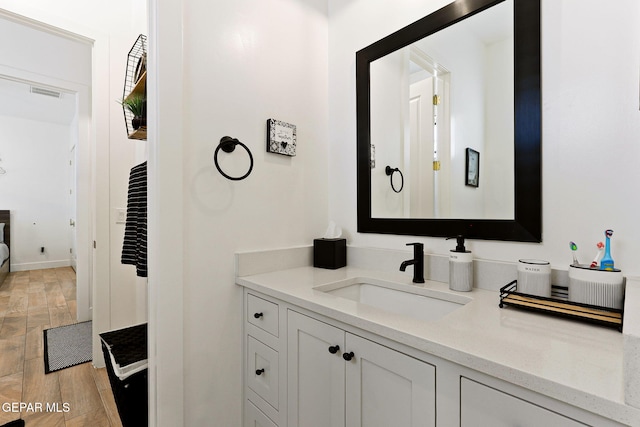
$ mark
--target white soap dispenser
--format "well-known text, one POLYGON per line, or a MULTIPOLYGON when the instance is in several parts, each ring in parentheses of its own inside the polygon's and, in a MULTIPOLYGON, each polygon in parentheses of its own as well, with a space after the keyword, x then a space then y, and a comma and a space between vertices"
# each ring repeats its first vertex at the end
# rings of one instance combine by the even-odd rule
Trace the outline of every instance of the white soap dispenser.
MULTIPOLYGON (((471 291, 473 286, 473 259, 471 251, 467 251, 465 247, 464 236, 459 235, 455 237, 457 240, 457 245, 455 249, 450 251, 449 264, 449 288, 454 291, 471 291)), ((452 236, 446 240, 453 238, 452 236)))

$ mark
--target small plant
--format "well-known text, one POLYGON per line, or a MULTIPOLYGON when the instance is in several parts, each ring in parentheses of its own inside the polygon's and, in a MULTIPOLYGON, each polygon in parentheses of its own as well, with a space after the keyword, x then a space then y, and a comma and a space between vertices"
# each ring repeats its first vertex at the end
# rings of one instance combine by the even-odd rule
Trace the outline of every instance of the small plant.
POLYGON ((118 101, 121 105, 133 114, 133 119, 131 120, 131 124, 134 130, 138 129, 142 126, 146 126, 146 98, 141 94, 132 94, 126 98, 121 101, 118 101))
POLYGON ((122 105, 128 110, 136 117, 144 117, 146 114, 146 99, 143 95, 139 94, 134 94, 118 102, 122 105))

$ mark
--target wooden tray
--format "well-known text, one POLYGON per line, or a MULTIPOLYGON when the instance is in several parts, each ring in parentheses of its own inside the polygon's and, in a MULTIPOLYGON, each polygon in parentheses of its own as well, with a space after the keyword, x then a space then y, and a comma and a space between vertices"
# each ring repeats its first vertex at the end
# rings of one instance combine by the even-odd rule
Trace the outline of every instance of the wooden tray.
POLYGON ((605 326, 615 327, 622 333, 623 321, 623 310, 577 303, 566 300, 567 288, 558 286, 552 286, 552 293, 553 297, 548 298, 517 292, 517 281, 513 281, 500 289, 500 302, 499 307, 502 308, 506 305, 510 305, 521 308, 557 316, 565 317, 605 326))

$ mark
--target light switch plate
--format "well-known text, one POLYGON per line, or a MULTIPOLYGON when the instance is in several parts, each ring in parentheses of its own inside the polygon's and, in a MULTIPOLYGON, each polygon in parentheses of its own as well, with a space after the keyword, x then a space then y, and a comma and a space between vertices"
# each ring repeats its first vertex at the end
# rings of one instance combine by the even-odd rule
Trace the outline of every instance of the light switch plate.
POLYGON ((126 208, 117 208, 115 209, 116 213, 116 223, 119 224, 124 224, 126 221, 126 208))

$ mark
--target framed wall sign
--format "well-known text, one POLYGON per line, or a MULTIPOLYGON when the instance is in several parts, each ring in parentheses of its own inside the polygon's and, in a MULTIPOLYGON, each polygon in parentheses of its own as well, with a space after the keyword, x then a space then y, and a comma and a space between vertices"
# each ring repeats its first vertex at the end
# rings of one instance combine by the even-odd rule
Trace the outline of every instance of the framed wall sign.
POLYGON ((267 152, 291 156, 296 156, 296 151, 297 138, 296 133, 296 125, 273 119, 267 119, 267 152))
POLYGON ((465 183, 467 186, 478 187, 479 183, 479 152, 470 148, 466 148, 466 156, 465 179, 465 183))

